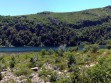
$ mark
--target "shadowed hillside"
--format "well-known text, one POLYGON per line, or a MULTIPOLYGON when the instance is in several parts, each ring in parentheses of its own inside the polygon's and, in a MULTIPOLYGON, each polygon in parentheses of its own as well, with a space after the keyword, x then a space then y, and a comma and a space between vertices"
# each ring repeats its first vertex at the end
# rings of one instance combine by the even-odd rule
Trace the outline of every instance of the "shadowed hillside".
POLYGON ((73 46, 82 44, 87 43, 93 43, 102 44, 106 44, 106 41, 111 39, 111 6, 106 6, 108 7, 93 9, 76 12, 61 13, 47 12, 43 12, 35 14, 19 16, 0 16, 0 45, 3 46, 58 46, 61 44, 65 44, 68 46, 73 46))

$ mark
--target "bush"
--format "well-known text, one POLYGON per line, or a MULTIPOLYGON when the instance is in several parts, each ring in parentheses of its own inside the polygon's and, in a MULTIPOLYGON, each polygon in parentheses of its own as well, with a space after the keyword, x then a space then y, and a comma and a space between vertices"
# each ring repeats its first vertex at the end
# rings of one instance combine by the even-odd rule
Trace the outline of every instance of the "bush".
POLYGON ((34 57, 30 58, 29 68, 30 67, 35 67, 36 66, 37 58, 34 57))
POLYGON ((41 51, 41 56, 42 56, 46 55, 46 51, 47 50, 43 49, 41 51))
POLYGON ((75 73, 79 72, 79 70, 78 66, 73 64, 73 66, 72 64, 69 70, 71 72, 75 72, 75 73))
POLYGON ((93 67, 88 69, 87 71, 88 75, 88 78, 89 76, 92 82, 93 83, 110 83, 111 81, 111 56, 105 57, 106 56, 99 58, 98 63, 98 64, 93 67))
POLYGON ((62 63, 59 63, 56 65, 58 69, 59 68, 60 70, 64 70, 66 67, 65 63, 61 62, 62 63))
POLYGON ((78 49, 78 47, 71 47, 67 49, 69 50, 68 51, 72 52, 76 52, 78 49))
POLYGON ((59 56, 63 56, 64 53, 66 49, 66 45, 60 45, 58 49, 58 53, 57 51, 58 55, 59 56))
POLYGON ((43 77, 47 77, 47 75, 51 75, 52 71, 51 70, 47 70, 43 69, 43 70, 38 72, 38 76, 40 77, 45 76, 43 77))
POLYGON ((30 74, 31 73, 31 69, 25 68, 18 68, 20 69, 14 70, 14 74, 18 76, 25 75, 25 76, 30 74))
POLYGON ((49 55, 51 55, 55 52, 51 49, 49 49, 48 52, 49 55))
POLYGON ((0 61, 4 59, 4 56, 0 56, 0 61))
POLYGON ((58 80, 58 76, 57 73, 52 73, 50 78, 50 82, 54 82, 58 80))
POLYGON ((89 51, 93 53, 96 53, 98 51, 99 47, 97 44, 93 44, 95 45, 89 45, 84 47, 83 51, 85 52, 89 52, 89 51))
POLYGON ((68 58, 68 67, 71 67, 72 64, 76 64, 76 60, 74 55, 70 55, 68 58))
POLYGON ((99 48, 97 44, 96 44, 92 45, 92 47, 91 52, 96 53, 97 52, 99 48))
POLYGON ((10 68, 14 68, 15 64, 15 63, 16 62, 12 61, 10 63, 9 62, 10 68))
MULTIPOLYGON (((70 77, 71 81, 71 83, 81 83, 82 82, 81 75, 79 72, 72 72, 70 77)), ((83 81, 83 83, 84 83, 84 82, 83 81)))
POLYGON ((83 49, 83 52, 89 52, 91 48, 91 46, 90 45, 86 45, 83 49))
POLYGON ((107 49, 111 49, 111 45, 109 44, 107 44, 106 47, 107 49))
POLYGON ((15 66, 16 60, 15 62, 15 57, 13 56, 12 55, 11 60, 9 64, 10 68, 14 68, 15 66))
POLYGON ((2 80, 2 75, 0 71, 0 80, 2 80))
POLYGON ((62 78, 56 81, 58 82, 55 83, 72 83, 70 79, 71 78, 62 78))

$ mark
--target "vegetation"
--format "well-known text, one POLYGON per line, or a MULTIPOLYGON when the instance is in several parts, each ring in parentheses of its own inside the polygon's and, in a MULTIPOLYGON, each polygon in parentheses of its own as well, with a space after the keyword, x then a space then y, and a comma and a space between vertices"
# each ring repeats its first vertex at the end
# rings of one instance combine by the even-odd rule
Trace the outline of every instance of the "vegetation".
POLYGON ((60 46, 58 50, 56 51, 55 51, 51 49, 47 50, 47 51, 43 49, 43 50, 37 52, 21 53, 0 53, 0 78, 0 83, 6 83, 10 81, 12 83, 37 83, 33 81, 35 80, 34 79, 39 83, 51 82, 54 83, 110 83, 111 81, 111 43, 111 7, 109 6, 103 8, 93 9, 77 12, 63 13, 43 12, 35 14, 30 15, 18 16, 0 16, 0 46, 54 46, 60 46), (106 45, 106 49, 99 49, 99 44, 102 45, 106 45), (1 81, 4 81, 1 79, 10 78, 14 77, 6 82, 1 82, 1 81), (78 51, 78 45, 80 45, 84 47, 84 49, 78 51), (66 50, 65 46, 69 46, 69 50, 66 50), (21 82, 18 82, 17 79, 22 80, 21 82), (71 47, 74 46, 76 47, 71 47), (10 77, 5 77, 8 76, 10 77))
MULTIPOLYGON (((1 55, 0 56, 0 64, 4 64, 0 67, 1 68, 1 72, 9 68, 10 67, 12 73, 16 76, 24 76, 27 78, 27 82, 31 83, 31 78, 33 78, 33 76, 31 77, 32 74, 38 75, 39 79, 43 79, 45 81, 43 82, 61 83, 99 83, 109 83, 111 80, 111 76, 110 78, 111 72, 110 73, 111 67, 111 65, 110 67, 111 61, 111 50, 109 49, 99 49, 93 52, 93 51, 89 49, 87 52, 84 52, 84 50, 78 51, 64 51, 62 56, 59 56, 57 52, 50 49, 49 51, 45 51, 45 50, 37 52, 24 53, 18 54, 19 53, 9 54, 5 53, 1 55), (39 67, 37 71, 30 69, 35 67, 39 67)), ((89 45, 89 47, 94 47, 94 49, 95 49, 97 45, 89 45)), ((1 73, 0 75, 0 79, 1 81, 4 77, 1 73)), ((14 81, 17 81, 15 80, 11 79, 14 81)), ((75 46, 74 48, 76 48, 75 46)))
POLYGON ((62 13, 44 12, 39 13, 30 15, 16 16, 0 16, 0 45, 3 46, 60 46, 61 44, 65 44, 68 46, 74 46, 87 43, 94 44, 94 43, 101 44, 107 44, 107 42, 106 41, 111 39, 111 26, 111 10, 109 6, 103 8, 93 9, 77 12, 62 13))

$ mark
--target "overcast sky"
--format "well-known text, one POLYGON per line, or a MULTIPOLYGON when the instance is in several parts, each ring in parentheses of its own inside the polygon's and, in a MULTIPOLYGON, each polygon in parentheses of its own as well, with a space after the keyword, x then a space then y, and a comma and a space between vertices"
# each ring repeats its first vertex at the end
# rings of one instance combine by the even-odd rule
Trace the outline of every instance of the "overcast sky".
POLYGON ((0 0, 0 15, 19 15, 32 14, 44 11, 59 12, 71 12, 83 10, 93 8, 105 7, 106 6, 111 5, 111 0, 0 0))

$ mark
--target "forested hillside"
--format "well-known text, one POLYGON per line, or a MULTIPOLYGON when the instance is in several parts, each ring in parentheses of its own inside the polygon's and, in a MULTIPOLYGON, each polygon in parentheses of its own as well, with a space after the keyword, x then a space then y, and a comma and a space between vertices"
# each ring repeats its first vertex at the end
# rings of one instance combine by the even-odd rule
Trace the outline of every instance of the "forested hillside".
POLYGON ((111 39, 111 6, 106 6, 108 7, 93 9, 76 12, 60 13, 47 12, 43 12, 35 14, 19 16, 0 16, 0 46, 58 46, 62 44, 66 44, 68 46, 73 46, 82 44, 87 43, 93 43, 102 44, 106 44, 106 41, 111 39))

